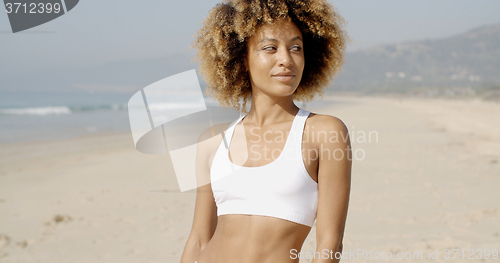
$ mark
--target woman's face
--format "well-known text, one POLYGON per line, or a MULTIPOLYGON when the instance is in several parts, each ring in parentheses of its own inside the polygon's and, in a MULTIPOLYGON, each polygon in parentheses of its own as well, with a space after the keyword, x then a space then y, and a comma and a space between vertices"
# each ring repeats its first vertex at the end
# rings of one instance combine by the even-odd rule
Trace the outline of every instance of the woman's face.
POLYGON ((304 55, 303 39, 300 29, 292 22, 286 21, 282 21, 272 25, 265 25, 259 28, 253 36, 247 41, 247 56, 245 59, 245 66, 249 72, 252 88, 252 93, 261 92, 273 97, 291 96, 298 86, 301 80, 305 62, 304 55))

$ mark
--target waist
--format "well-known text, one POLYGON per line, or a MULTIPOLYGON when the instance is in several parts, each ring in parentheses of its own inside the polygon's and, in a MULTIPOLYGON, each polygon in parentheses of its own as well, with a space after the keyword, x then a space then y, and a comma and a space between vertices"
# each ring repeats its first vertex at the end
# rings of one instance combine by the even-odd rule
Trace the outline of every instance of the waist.
POLYGON ((213 236, 198 258, 198 262, 203 263, 245 262, 254 263, 265 263, 269 262, 278 263, 298 263, 298 259, 292 259, 291 254, 291 250, 300 251, 301 248, 311 228, 311 227, 280 219, 271 217, 251 215, 234 215, 233 214, 219 216, 217 227, 213 236))

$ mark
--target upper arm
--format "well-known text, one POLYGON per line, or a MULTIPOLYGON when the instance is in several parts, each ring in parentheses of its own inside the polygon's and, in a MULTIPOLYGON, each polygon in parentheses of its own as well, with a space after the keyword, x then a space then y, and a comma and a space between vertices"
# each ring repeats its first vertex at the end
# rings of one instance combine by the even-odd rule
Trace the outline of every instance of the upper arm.
POLYGON ((318 170, 318 182, 319 194, 317 219, 316 223, 318 243, 324 242, 334 245, 341 246, 344 231, 350 193, 351 173, 352 157, 350 140, 347 128, 341 120, 335 117, 322 114, 316 123, 316 132, 326 134, 326 136, 318 136, 319 140, 317 147, 319 159, 318 170))
POLYGON ((217 209, 210 181, 210 165, 213 158, 218 147, 222 141, 222 132, 225 131, 229 124, 220 124, 209 128, 200 135, 198 139, 196 157, 196 170, 197 190, 194 217, 191 233, 192 236, 198 240, 202 246, 206 245, 212 237, 215 231, 217 224, 217 209))
POLYGON ((191 232, 191 236, 199 241, 202 246, 206 245, 212 237, 217 224, 217 210, 210 182, 210 172, 209 159, 214 150, 214 139, 213 127, 210 127, 199 136, 197 145, 196 158, 196 174, 197 186, 194 217, 191 232))

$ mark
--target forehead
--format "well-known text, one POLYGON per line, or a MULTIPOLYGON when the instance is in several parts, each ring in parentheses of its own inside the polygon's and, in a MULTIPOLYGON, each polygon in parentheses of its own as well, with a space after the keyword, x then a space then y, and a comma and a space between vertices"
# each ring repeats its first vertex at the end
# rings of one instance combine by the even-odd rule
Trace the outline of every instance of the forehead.
POLYGON ((302 37, 300 29, 293 22, 284 20, 286 21, 281 21, 271 24, 267 24, 263 25, 257 29, 253 37, 252 37, 255 42, 256 43, 264 39, 272 38, 277 39, 288 40, 296 36, 302 37))

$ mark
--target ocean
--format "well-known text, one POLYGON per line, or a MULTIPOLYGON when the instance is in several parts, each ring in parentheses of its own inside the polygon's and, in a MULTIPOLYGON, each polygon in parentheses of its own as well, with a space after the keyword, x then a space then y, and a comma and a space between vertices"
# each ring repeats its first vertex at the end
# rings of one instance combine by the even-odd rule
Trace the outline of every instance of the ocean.
POLYGON ((0 144, 33 141, 41 141, 70 138, 93 133, 120 132, 130 130, 126 105, 131 94, 105 94, 71 93, 25 92, 0 91, 0 144))
MULTIPOLYGON (((31 92, 0 91, 0 144, 36 141, 42 141, 72 138, 84 135, 91 134, 117 132, 131 132, 127 106, 129 100, 133 94, 117 93, 97 93, 31 92)), ((180 99, 173 103, 166 105, 173 109, 183 110, 190 107, 194 104, 190 101, 180 99)), ((296 102, 297 106, 310 110, 332 103, 328 101, 317 100, 305 106, 302 102, 296 102)), ((207 106, 214 107, 218 106, 216 102, 206 99, 207 106)))

